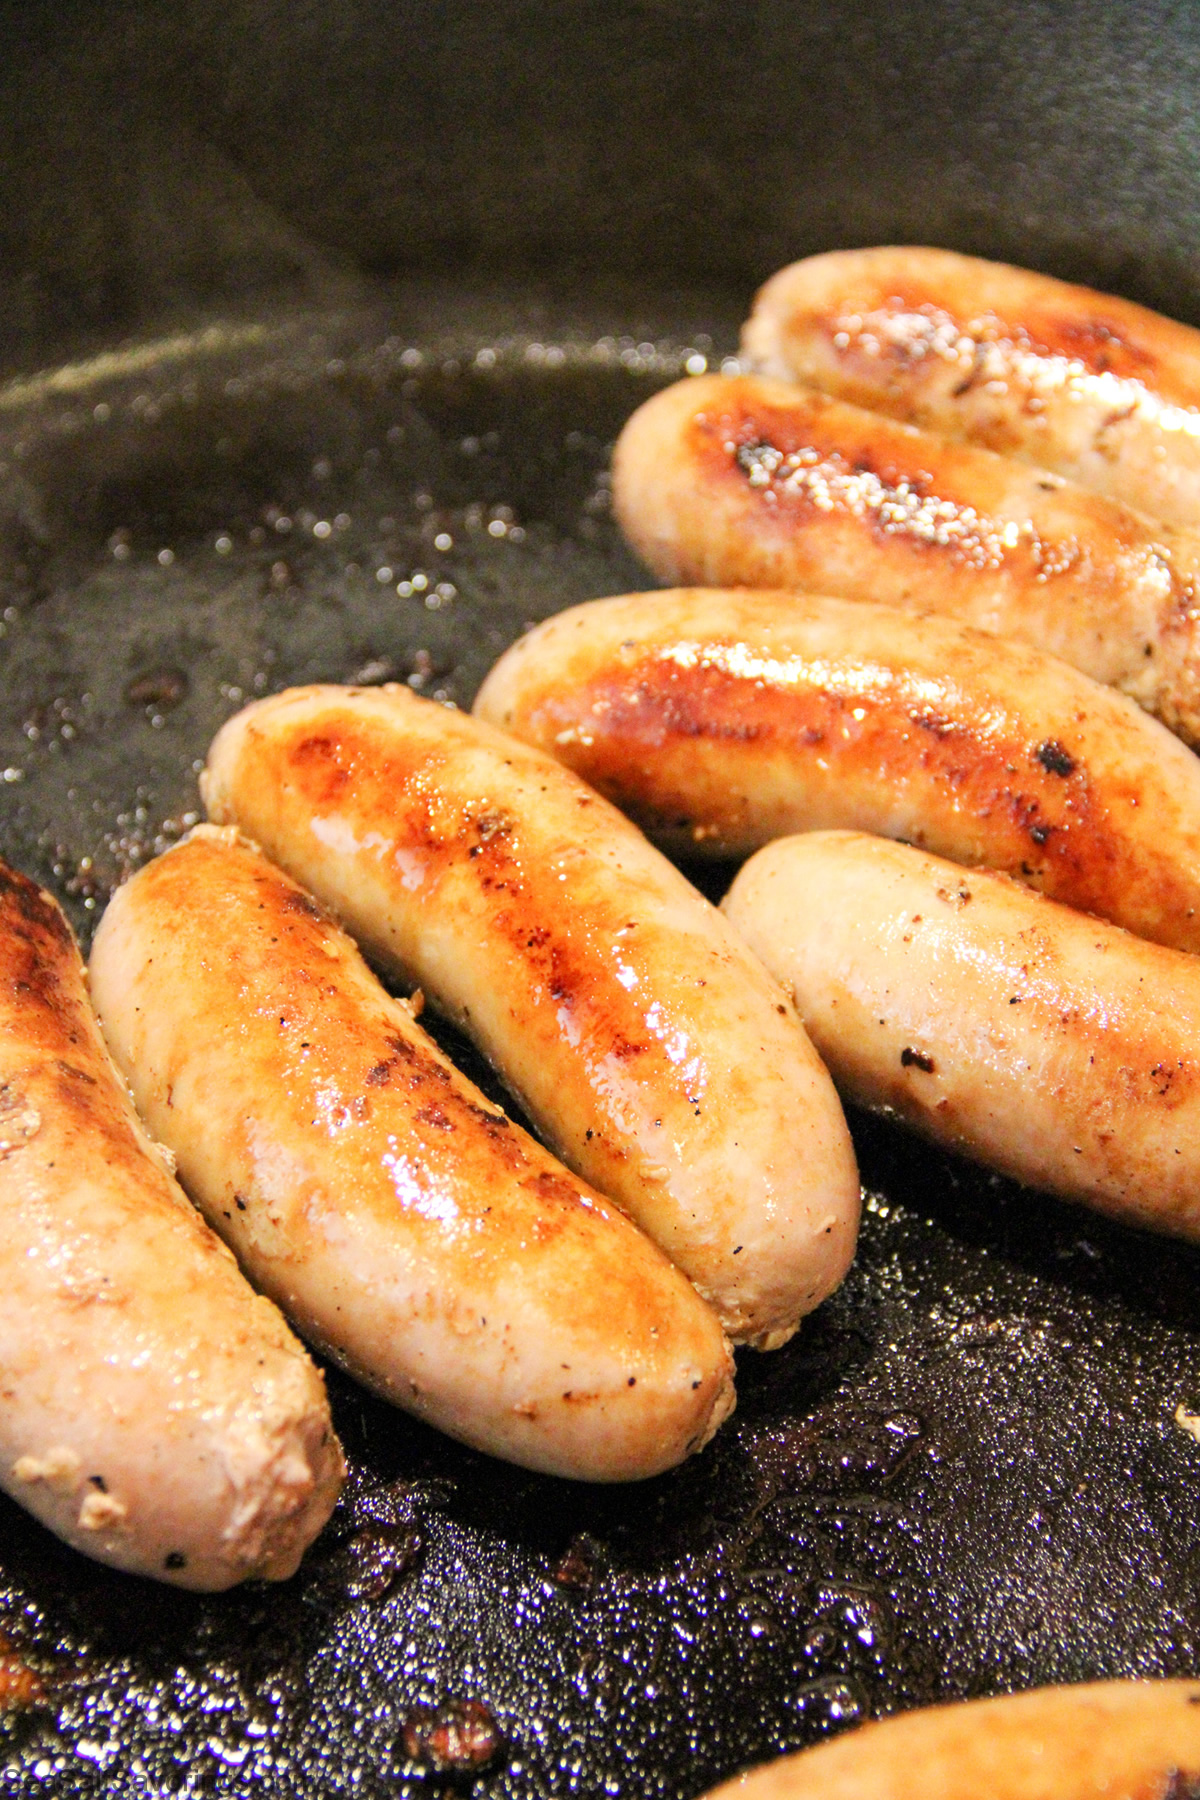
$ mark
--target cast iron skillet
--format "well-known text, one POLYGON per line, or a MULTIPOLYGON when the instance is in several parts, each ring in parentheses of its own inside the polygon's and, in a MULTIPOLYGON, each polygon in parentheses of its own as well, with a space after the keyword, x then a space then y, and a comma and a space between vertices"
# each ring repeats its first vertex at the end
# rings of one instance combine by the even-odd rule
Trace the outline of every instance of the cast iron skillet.
MULTIPOLYGON (((23 313, 8 309, 9 368, 27 371, 0 394, 0 852, 60 895, 85 941, 114 881, 184 831, 198 808, 194 770, 215 727, 247 697, 305 679, 399 680, 465 706, 496 653, 528 622, 586 597, 647 585, 607 514, 607 452, 624 416, 657 384, 729 354, 755 279, 791 254, 837 242, 927 237, 1084 276, 1196 319, 1194 130, 1186 99, 1200 26, 1150 9, 1002 9, 985 20, 941 6, 885 30, 870 9, 833 31, 814 7, 744 13, 663 4, 587 16, 415 12, 402 23, 363 4, 250 43, 269 9, 234 8, 215 48, 201 7, 182 21, 143 7, 115 43, 50 22, 14 77, 29 130, 1 281, 34 271, 23 313), (106 111, 87 75, 150 47, 155 78, 106 111), (57 178, 61 216, 100 218, 89 244, 50 251, 44 206, 57 178), (415 219, 442 228, 419 276, 365 276, 404 265, 415 219), (72 170, 29 100, 73 119, 72 170), (381 136, 421 192, 385 192, 381 136), (231 292, 207 276, 231 243, 243 257, 231 292), (533 121, 496 97, 504 83, 546 102, 533 121), (332 77, 354 54, 351 104, 334 107, 332 77), (500 75, 471 60, 489 23, 500 75), (342 201, 320 190, 318 142, 342 201), (472 189, 468 125, 483 136, 472 189), (173 78, 182 124, 160 101, 173 78)), ((1200 1256, 1024 1192, 856 1116, 868 1211, 852 1277, 783 1353, 740 1358, 738 1415, 701 1459, 659 1482, 608 1491, 528 1476, 463 1450, 329 1375, 353 1474, 335 1518, 294 1582, 203 1600, 105 1572, 66 1551, 8 1502, 0 1503, 0 1692, 0 1763, 6 1795, 417 1795, 450 1781, 488 1795, 694 1794, 740 1766, 895 1706, 1107 1674, 1200 1674, 1200 1446, 1174 1416, 1200 1406, 1195 1320, 1200 1256)))

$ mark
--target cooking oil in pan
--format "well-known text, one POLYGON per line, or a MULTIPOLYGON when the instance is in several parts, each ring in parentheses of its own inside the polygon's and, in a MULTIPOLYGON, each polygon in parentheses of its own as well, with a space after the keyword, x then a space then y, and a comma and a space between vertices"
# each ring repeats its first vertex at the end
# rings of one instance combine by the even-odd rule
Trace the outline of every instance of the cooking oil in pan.
POLYGON ((626 413, 657 381, 708 360, 705 350, 602 337, 589 345, 523 343, 433 359, 394 338, 357 358, 296 355, 247 373, 171 376, 153 391, 127 379, 122 393, 61 408, 0 442, 0 476, 9 481, 7 514, 0 515, 0 622, 6 689, 0 716, 0 797, 7 854, 61 890, 81 931, 116 880, 196 819, 196 769, 218 724, 247 699, 301 681, 403 682, 436 699, 467 705, 488 666, 525 625, 578 600, 645 583, 608 516, 608 449, 626 413))
MULTIPOLYGON (((1194 1672, 1200 1664, 1200 1449, 1174 1413, 1200 1404, 1193 1322, 1200 1258, 1026 1194, 861 1119, 853 1122, 870 1198, 852 1276, 782 1352, 740 1357, 738 1414, 698 1460, 635 1490, 588 1488, 521 1473, 451 1444, 330 1372, 331 1396, 352 1474, 334 1518, 293 1582, 208 1598, 149 1587, 74 1557, 6 1500, 0 1504, 0 1767, 6 1796, 418 1795, 455 1785, 509 1800, 647 1792, 685 1800, 739 1767, 903 1704, 1105 1674, 1194 1672)), ((701 337, 498 338, 437 348, 352 324, 304 336, 192 345, 50 382, 0 413, 0 657, 0 851, 60 894, 85 937, 113 884, 197 818, 197 771, 215 727, 248 698, 303 680, 402 681, 429 697, 466 705, 492 659, 527 623, 587 597, 647 586, 608 516, 607 451, 625 417, 654 385, 722 355, 701 337)), ((466 1044, 442 1035, 475 1079, 491 1080, 466 1044)))

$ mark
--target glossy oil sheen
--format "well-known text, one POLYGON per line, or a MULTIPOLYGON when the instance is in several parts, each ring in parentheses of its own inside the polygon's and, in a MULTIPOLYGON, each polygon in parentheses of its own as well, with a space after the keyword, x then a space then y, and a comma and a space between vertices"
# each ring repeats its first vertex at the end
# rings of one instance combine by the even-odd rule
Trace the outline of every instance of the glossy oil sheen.
MULTIPOLYGON (((850 1280, 781 1352, 741 1357, 738 1416, 692 1466, 625 1493, 530 1476, 454 1446, 332 1370, 330 1395, 352 1475, 334 1520, 293 1583, 207 1600, 147 1588, 81 1562, 4 1500, 0 1593, 4 1694, 47 1697, 5 1713, 2 1768, 13 1800, 142 1800, 205 1784, 219 1799, 322 1800, 354 1786, 371 1800, 417 1800, 431 1785, 405 1759, 404 1726, 417 1709, 478 1699, 504 1737, 474 1792, 500 1800, 649 1791, 684 1800, 773 1751, 800 1748, 872 1714, 939 1698, 1117 1673, 1188 1673, 1200 1666, 1195 1583, 1178 1546, 1200 1540, 1195 1438, 1175 1423, 1176 1408, 1200 1410, 1194 1379, 1198 1257, 991 1178, 860 1116, 853 1127, 869 1202, 850 1280)), ((5 427, 4 456, 24 441, 22 509, 6 485, 0 762, 0 848, 53 887, 85 934, 119 873, 173 840, 199 806, 194 764, 243 698, 297 681, 393 677, 468 705, 488 665, 530 618, 645 582, 606 513, 607 446, 653 386, 683 374, 684 354, 728 355, 751 284, 738 282, 719 331, 710 307, 589 319, 496 327, 435 297, 414 326, 414 305, 269 344, 205 353, 49 395, 5 427), (433 611, 424 596, 448 580, 457 595, 433 611), (30 535, 32 496, 50 535, 30 535)), ((1139 265, 1139 291, 1166 292, 1183 267, 1178 252, 1139 265)), ((498 1099, 483 1063, 434 1020, 454 1056, 498 1099)), ((952 118, 937 58, 938 132, 971 116, 965 103, 952 118)), ((754 252, 763 272, 790 252, 780 241, 754 252)), ((864 48, 845 42, 838 68, 852 75, 864 48)), ((897 105, 891 125, 933 129, 897 105)), ((887 203, 908 204, 888 166, 887 203)), ((911 26, 928 67, 928 24, 911 26)), ((1142 34, 1153 67, 1169 52, 1142 34)))

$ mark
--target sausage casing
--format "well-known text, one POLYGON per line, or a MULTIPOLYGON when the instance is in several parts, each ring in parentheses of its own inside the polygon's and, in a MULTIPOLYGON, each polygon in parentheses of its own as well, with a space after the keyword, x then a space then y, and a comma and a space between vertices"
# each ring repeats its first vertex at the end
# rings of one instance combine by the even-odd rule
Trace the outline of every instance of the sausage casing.
POLYGON ((336 1502, 344 1468, 320 1375, 272 1303, 253 1294, 227 1250, 192 1209, 135 1116, 88 1005, 84 967, 67 923, 54 902, 31 882, 0 865, 0 1196, 5 1304, 0 1311, 0 1485, 68 1543, 119 1568, 198 1590, 219 1590, 251 1575, 276 1579, 290 1575, 336 1502))
POLYGON ((1102 1682, 1041 1690, 916 1710, 863 1726, 830 1742, 754 1769, 712 1791, 707 1800, 899 1800, 1067 1800, 1185 1800, 1200 1789, 1200 1683, 1184 1680, 1102 1682))
POLYGON ((1200 1241, 1200 960, 1150 943, 1022 889, 1004 876, 962 869, 913 849, 861 834, 830 831, 778 840, 746 863, 724 901, 725 911, 788 989, 842 1092, 870 1107, 896 1114, 925 1134, 1027 1183, 1151 1229, 1200 1241))
POLYGON ((1019 268, 936 249, 889 246, 817 255, 781 270, 761 289, 742 337, 746 359, 767 373, 796 378, 856 403, 1048 468, 1169 522, 1200 525, 1200 332, 1134 303, 1019 268))
POLYGON ((613 456, 613 504, 629 542, 664 582, 800 588, 883 604, 936 611, 1055 654, 1100 682, 1119 687, 1192 743, 1200 740, 1200 533, 1155 521, 1060 477, 892 420, 803 387, 748 377, 709 376, 680 382, 650 398, 626 423, 613 456))
POLYGON ((841 1278, 853 1253, 860 1197, 853 1151, 833 1087, 788 1005, 734 932, 627 820, 558 763, 468 717, 395 687, 366 690, 315 687, 290 691, 247 708, 224 726, 213 745, 202 786, 211 816, 236 822, 337 914, 375 959, 405 974, 474 1037, 562 1159, 641 1224, 714 1305, 731 1338, 780 1343, 841 1278))
POLYGON ((476 1447, 544 1471, 597 1481, 654 1475, 700 1446, 732 1408, 731 1356, 715 1318, 687 1281, 628 1219, 566 1171, 453 1068, 404 1006, 384 992, 349 940, 299 887, 232 832, 203 826, 117 890, 97 934, 91 961, 93 989, 106 1033, 145 1117, 176 1155, 181 1178, 252 1277, 306 1335, 379 1392, 476 1447))
POLYGON ((775 837, 822 828, 853 828, 902 839, 960 862, 1004 870, 1058 899, 1179 949, 1200 951, 1200 760, 1131 702, 1048 655, 933 617, 807 595, 743 590, 676 590, 590 602, 548 619, 516 643, 496 664, 475 701, 477 715, 560 758, 635 819, 652 837, 681 852, 745 855, 775 837))

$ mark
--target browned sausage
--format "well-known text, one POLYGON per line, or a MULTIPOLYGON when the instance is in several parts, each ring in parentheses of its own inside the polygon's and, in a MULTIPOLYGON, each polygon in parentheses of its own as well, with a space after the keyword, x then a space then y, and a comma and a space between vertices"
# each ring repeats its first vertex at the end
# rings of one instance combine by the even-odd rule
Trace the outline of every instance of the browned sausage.
POLYGON ((344 920, 374 957, 407 975, 476 1038, 563 1160, 629 1211, 711 1301, 731 1337, 774 1345, 841 1280, 853 1251, 860 1198, 853 1151, 831 1082, 774 984, 714 908, 606 801, 551 759, 470 718, 396 687, 369 690, 317 687, 289 691, 247 708, 224 726, 213 745, 202 785, 210 814, 237 822, 344 920))
POLYGON ((1007 265, 924 247, 882 247, 818 255, 779 271, 761 290, 743 334, 744 353, 763 372, 797 378, 854 402, 1054 470, 1172 523, 1200 524, 1200 332, 1128 301, 1007 265))
POLYGON ((551 618, 518 641, 496 664, 475 701, 477 715, 562 759, 673 850, 742 856, 778 835, 832 827, 853 827, 921 845, 961 863, 1003 869, 1054 897, 1176 948, 1200 951, 1200 760, 1133 703, 1054 659, 939 618, 805 595, 742 590, 670 590, 588 603, 551 618))
POLYGON ((1055 654, 1098 681, 1119 687, 1191 742, 1200 741, 1200 534, 1147 519, 1115 501, 1003 457, 924 432, 803 388, 774 381, 714 376, 684 381, 653 396, 626 423, 614 456, 614 503, 626 536, 659 578, 668 582, 801 588, 894 606, 936 611, 1055 654))

